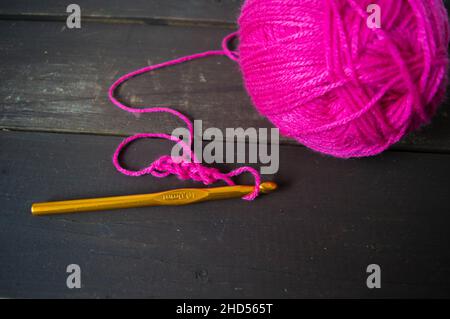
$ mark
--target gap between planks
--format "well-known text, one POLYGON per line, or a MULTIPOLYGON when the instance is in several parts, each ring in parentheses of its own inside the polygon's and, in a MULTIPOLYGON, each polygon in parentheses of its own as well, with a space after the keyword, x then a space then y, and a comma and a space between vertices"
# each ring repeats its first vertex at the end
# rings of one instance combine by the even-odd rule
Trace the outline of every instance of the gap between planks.
MULTIPOLYGON (((14 132, 37 133, 69 135, 87 135, 94 136, 117 137, 121 137, 125 138, 130 136, 133 134, 114 133, 102 132, 80 131, 57 129, 51 130, 45 129, 14 127, 0 127, 0 132, 14 132)), ((433 148, 428 148, 424 147, 420 148, 408 148, 408 146, 400 145, 394 145, 393 147, 383 152, 401 153, 422 154, 450 155, 450 151, 446 150, 437 150, 433 148)), ((281 147, 292 147, 296 148, 307 149, 304 145, 298 143, 292 140, 285 141, 281 141, 278 145, 281 147)), ((202 143, 208 143, 213 140, 202 139, 202 143)), ((255 144, 255 141, 245 141, 246 144, 255 144)), ((332 157, 327 155, 318 153, 319 155, 327 157, 332 157)), ((244 141, 238 140, 233 143, 241 143, 244 141)), ((308 150, 311 152, 316 153, 314 150, 308 150)), ((219 138, 218 141, 222 141, 219 138)))
MULTIPOLYGON (((202 19, 177 18, 173 17, 128 17, 106 16, 88 15, 83 15, 83 22, 93 22, 107 24, 137 24, 150 25, 198 27, 205 27, 209 28, 213 27, 218 28, 236 29, 237 25, 234 23, 222 21, 202 19)), ((58 22, 66 21, 68 15, 61 15, 41 13, 34 13, 32 14, 0 14, 0 20, 27 21, 58 22)))

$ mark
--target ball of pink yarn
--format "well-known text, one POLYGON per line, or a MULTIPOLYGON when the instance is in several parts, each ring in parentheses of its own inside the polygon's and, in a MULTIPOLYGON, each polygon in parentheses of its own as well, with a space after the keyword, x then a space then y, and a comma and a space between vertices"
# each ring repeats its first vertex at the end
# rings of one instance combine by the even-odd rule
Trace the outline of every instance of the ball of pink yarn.
POLYGON ((239 44, 240 63, 246 87, 257 109, 280 129, 282 134, 293 138, 313 150, 343 158, 368 156, 378 154, 401 139, 404 135, 430 120, 445 94, 447 79, 449 32, 447 12, 441 0, 246 0, 239 21, 239 44), (367 6, 372 3, 378 4, 381 11, 381 28, 369 28, 367 24, 367 6))

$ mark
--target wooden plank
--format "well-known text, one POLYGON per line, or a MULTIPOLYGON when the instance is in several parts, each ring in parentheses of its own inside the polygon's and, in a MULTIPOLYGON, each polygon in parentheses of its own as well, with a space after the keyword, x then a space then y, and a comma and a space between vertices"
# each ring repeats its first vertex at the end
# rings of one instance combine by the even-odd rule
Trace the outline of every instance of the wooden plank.
MULTIPOLYGON (((126 135, 131 132, 151 130, 172 131, 179 123, 170 116, 144 116, 138 119, 115 108, 107 99, 107 89, 118 76, 137 68, 177 57, 220 47, 220 41, 230 31, 225 29, 207 29, 203 28, 127 25, 120 26, 92 23, 77 31, 65 30, 64 25, 59 23, 17 22, 2 21, 0 27, 4 35, 0 40, 1 71, 3 78, 8 79, 0 89, 1 115, 0 126, 8 128, 39 129, 126 135)), ((252 124, 262 127, 269 125, 252 107, 242 85, 241 77, 236 64, 223 57, 205 59, 167 69, 137 78, 124 87, 123 98, 133 105, 162 105, 173 106, 197 119, 202 119, 208 127, 234 127, 236 122, 253 118, 252 124), (220 116, 231 111, 236 116, 220 116), (248 111, 237 114, 239 109, 248 111)))
MULTIPOLYGON (((115 172, 110 162, 110 156, 120 139, 115 137, 61 134, 14 132, 0 132, 0 289, 0 297, 184 297, 233 298, 358 297, 450 297, 450 253, 447 246, 450 239, 450 210, 448 178, 450 173, 450 155, 388 152, 376 158, 357 160, 339 160, 317 155, 303 148, 287 146, 281 148, 280 170, 276 178, 281 185, 280 191, 251 202, 236 200, 220 201, 182 207, 160 207, 36 218, 31 216, 29 209, 32 202, 92 196, 150 192, 194 184, 172 178, 157 180, 152 177, 130 178, 115 172), (369 290, 366 286, 366 266, 373 263, 380 264, 382 271, 382 289, 369 290), (80 264, 82 271, 82 289, 66 289, 66 266, 73 263, 80 264)), ((124 160, 129 166, 141 165, 168 150, 170 145, 153 141, 133 146, 124 160)))
MULTIPOLYGON (((170 132, 181 123, 166 115, 147 115, 137 118, 113 107, 107 98, 107 88, 120 75, 143 66, 206 50, 219 48, 220 41, 230 30, 219 28, 206 28, 132 25, 126 24, 119 26, 111 24, 86 23, 81 30, 67 30, 62 22, 0 21, 0 73, 3 79, 0 88, 0 127, 27 130, 77 132, 114 135, 128 135, 134 132, 153 131, 170 132)), ((196 61, 154 72, 132 80, 121 89, 121 97, 130 104, 136 106, 160 105, 174 107, 193 118, 203 120, 204 128, 217 127, 221 129, 229 127, 271 127, 270 123, 257 113, 243 87, 240 71, 235 63, 223 57, 215 57, 196 61)), ((450 121, 447 101, 432 124, 402 141, 393 149, 445 152, 450 152, 450 121)), ((282 143, 296 143, 283 137, 282 143)))
MULTIPOLYGON (((97 18, 120 19, 151 22, 188 21, 200 23, 225 24, 235 25, 243 0, 166 0, 162 1, 158 0, 130 0, 125 2, 114 0, 78 0, 76 3, 80 6, 83 18, 97 18)), ((67 19, 66 8, 70 2, 58 0, 35 1, 29 0, 2 0, 0 7, 0 16, 14 18, 52 18, 67 19)))

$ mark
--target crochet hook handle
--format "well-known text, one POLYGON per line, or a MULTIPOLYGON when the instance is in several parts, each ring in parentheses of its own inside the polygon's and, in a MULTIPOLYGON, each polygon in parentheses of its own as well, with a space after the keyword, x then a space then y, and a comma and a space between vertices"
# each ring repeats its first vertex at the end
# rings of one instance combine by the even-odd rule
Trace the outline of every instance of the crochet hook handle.
MULTIPOLYGON (((184 205, 206 201, 242 197, 249 194, 254 191, 254 186, 240 185, 230 186, 210 188, 191 188, 170 190, 157 193, 97 198, 37 203, 34 203, 31 208, 32 214, 36 216, 94 211, 153 206, 169 206, 184 205)), ((272 182, 265 182, 260 185, 260 191, 263 193, 268 193, 276 189, 277 185, 272 182)))

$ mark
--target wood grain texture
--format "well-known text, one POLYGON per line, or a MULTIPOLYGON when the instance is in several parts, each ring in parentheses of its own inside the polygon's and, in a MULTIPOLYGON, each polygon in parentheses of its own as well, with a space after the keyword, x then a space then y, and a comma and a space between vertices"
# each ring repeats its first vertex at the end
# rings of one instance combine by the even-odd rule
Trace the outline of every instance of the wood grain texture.
MULTIPOLYGON (((179 21, 213 24, 227 24, 234 25, 237 19, 243 0, 129 0, 125 1, 113 0, 79 0, 75 2, 80 6, 83 18, 105 18, 113 20, 124 19, 136 21, 167 23, 179 21)), ((2 0, 0 7, 0 16, 14 18, 53 18, 67 19, 66 7, 72 2, 58 0, 37 1, 29 0, 2 0)))
MULTIPOLYGON (((128 135, 135 132, 158 131, 170 132, 181 124, 168 115, 145 115, 137 118, 113 107, 107 98, 107 89, 114 79, 127 72, 143 66, 206 50, 220 48, 219 42, 230 30, 219 28, 209 28, 153 26, 126 24, 118 26, 112 24, 86 23, 81 30, 67 30, 62 22, 40 22, 0 21, 0 72, 2 79, 0 90, 0 127, 42 131, 55 131, 119 135, 128 135)), ((202 119, 205 128, 216 127, 223 130, 228 127, 271 127, 270 123, 257 113, 244 90, 238 66, 224 57, 215 57, 196 61, 158 71, 136 78, 124 85, 120 92, 121 99, 134 106, 172 106, 194 119, 202 119)), ((404 139, 394 149, 446 152, 450 152, 450 121, 447 102, 430 125, 404 139)), ((295 144, 294 141, 283 138, 281 142, 295 144)))
MULTIPOLYGON (((450 297, 450 253, 447 246, 450 239, 450 210, 448 178, 450 171, 450 155, 388 152, 376 158, 344 161, 320 156, 300 147, 283 146, 281 150, 280 171, 276 178, 281 186, 280 190, 250 203, 240 200, 218 201, 183 207, 160 207, 37 218, 30 215, 31 202, 159 191, 193 184, 171 178, 160 180, 150 177, 130 178, 115 172, 110 162, 110 156, 120 139, 116 137, 20 132, 0 132, 0 297, 167 297, 266 298, 325 297, 450 297), (372 262, 382 266, 382 289, 373 291, 366 288, 366 266, 372 262), (80 264, 82 271, 82 289, 70 290, 66 288, 66 266, 72 263, 80 264)), ((139 143, 131 147, 124 160, 127 165, 136 167, 169 150, 170 145, 153 141, 139 143)))

